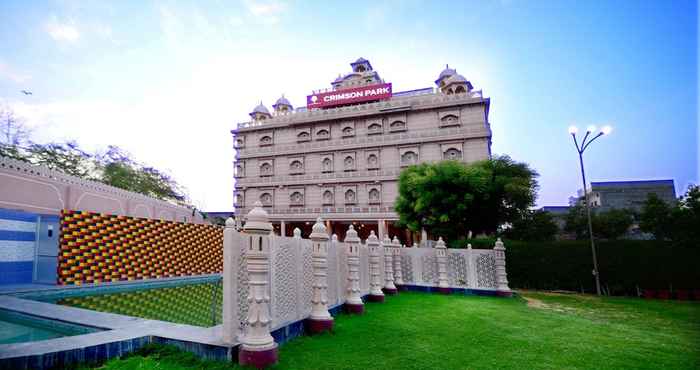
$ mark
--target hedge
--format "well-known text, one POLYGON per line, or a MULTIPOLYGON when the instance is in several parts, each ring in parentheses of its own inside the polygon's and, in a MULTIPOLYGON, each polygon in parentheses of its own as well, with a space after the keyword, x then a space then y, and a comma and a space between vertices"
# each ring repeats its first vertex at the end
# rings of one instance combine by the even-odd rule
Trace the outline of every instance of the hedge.
MULTIPOLYGON (((596 241, 600 275, 602 287, 613 295, 635 295, 638 289, 676 290, 681 289, 687 290, 700 289, 700 249, 694 245, 680 245, 669 242, 634 240, 596 241)), ((505 240, 508 280, 511 288, 517 288, 595 292, 595 281, 592 274, 592 259, 589 241, 526 242, 505 240)), ((475 239, 470 241, 474 248, 493 248, 494 239, 475 239)))

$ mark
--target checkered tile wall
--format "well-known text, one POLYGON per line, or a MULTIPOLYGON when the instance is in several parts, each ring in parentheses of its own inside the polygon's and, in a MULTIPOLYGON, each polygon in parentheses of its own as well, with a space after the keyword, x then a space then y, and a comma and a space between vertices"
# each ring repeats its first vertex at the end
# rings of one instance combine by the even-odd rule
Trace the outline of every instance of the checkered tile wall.
POLYGON ((69 210, 63 210, 61 214, 61 228, 60 247, 58 259, 58 284, 63 285, 106 282, 216 273, 223 272, 223 228, 209 225, 191 224, 69 210))

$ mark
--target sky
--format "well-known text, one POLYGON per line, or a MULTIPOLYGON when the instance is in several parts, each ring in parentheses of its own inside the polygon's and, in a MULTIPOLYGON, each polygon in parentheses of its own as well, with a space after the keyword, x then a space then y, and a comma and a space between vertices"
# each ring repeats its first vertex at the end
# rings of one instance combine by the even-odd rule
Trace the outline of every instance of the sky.
POLYGON ((129 151, 136 159, 166 171, 187 188, 193 204, 206 211, 232 211, 233 169, 232 129, 262 100, 269 108, 282 93, 296 106, 303 105, 311 90, 325 88, 358 57, 369 59, 377 72, 398 91, 430 87, 447 62, 491 98, 490 121, 493 133, 492 151, 528 163, 540 173, 538 205, 563 205, 581 186, 577 152, 567 131, 569 126, 612 125, 615 130, 589 147, 584 156, 588 181, 674 179, 679 196, 690 183, 698 183, 698 4, 691 1, 517 1, 308 1, 294 0, 192 1, 42 1, 0 0, 0 103, 10 105, 34 130, 34 142, 75 140, 88 150, 102 150, 113 144, 129 151))

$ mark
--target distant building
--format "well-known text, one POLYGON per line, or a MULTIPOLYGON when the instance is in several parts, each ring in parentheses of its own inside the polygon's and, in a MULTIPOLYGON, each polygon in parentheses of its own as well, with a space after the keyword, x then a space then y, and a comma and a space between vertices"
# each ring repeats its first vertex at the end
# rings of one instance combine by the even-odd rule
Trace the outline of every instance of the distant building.
POLYGON ((607 211, 611 209, 628 209, 640 212, 649 194, 653 193, 669 204, 674 204, 676 201, 676 196, 674 180, 656 180, 624 181, 592 182, 591 187, 589 201, 591 205, 601 211, 607 211))

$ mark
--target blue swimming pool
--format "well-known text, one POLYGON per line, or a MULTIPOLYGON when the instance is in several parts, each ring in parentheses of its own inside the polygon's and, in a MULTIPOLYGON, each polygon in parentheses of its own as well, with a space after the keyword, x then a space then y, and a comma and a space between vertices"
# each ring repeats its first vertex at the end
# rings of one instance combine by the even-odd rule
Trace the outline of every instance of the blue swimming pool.
POLYGON ((0 344, 6 344, 35 341, 82 334, 94 332, 94 328, 85 328, 79 326, 41 318, 10 311, 0 310, 0 344))

